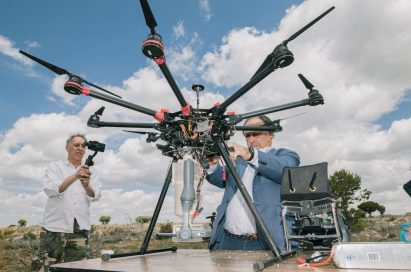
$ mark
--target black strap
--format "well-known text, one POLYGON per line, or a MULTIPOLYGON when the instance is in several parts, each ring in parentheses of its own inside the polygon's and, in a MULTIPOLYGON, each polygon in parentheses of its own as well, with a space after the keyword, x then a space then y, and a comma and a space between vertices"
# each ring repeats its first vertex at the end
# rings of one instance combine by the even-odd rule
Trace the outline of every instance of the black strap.
POLYGON ((317 171, 316 173, 315 171, 309 185, 311 191, 315 191, 316 189, 316 187, 314 187, 314 183, 316 179, 317 175, 317 171))
POLYGON ((288 173, 289 187, 291 193, 294 193, 295 192, 295 188, 293 186, 291 176, 291 171, 292 170, 288 169, 288 173))

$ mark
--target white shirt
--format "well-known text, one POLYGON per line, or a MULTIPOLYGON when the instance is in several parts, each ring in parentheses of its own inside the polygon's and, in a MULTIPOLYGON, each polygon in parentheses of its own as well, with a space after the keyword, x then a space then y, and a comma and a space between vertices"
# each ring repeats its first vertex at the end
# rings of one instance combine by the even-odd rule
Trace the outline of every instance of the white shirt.
POLYGON ((90 202, 98 200, 101 196, 101 184, 98 176, 95 170, 93 169, 90 181, 90 185, 94 192, 94 197, 91 197, 86 194, 85 190, 81 184, 80 180, 77 180, 70 185, 64 192, 60 193, 59 188, 64 179, 71 175, 73 175, 76 169, 68 160, 50 163, 47 168, 45 174, 45 179, 43 189, 48 197, 43 218, 42 226, 46 229, 50 231, 56 232, 73 233, 73 227, 74 219, 76 219, 81 229, 90 230, 91 226, 90 221, 90 214, 89 210, 90 202))
MULTIPOLYGON (((251 212, 241 193, 238 189, 236 193, 233 197, 228 205, 225 215, 226 219, 224 226, 223 227, 231 233, 239 235, 246 234, 256 234, 256 226, 254 217, 251 212)), ((252 191, 253 181, 255 174, 255 169, 249 165, 252 164, 254 167, 258 167, 258 151, 267 152, 274 147, 268 147, 266 148, 262 148, 258 150, 254 149, 254 156, 247 167, 242 177, 242 181, 247 191, 250 195, 251 199, 253 199, 253 195, 252 191)), ((213 168, 209 167, 208 174, 212 173, 217 167, 213 168)))

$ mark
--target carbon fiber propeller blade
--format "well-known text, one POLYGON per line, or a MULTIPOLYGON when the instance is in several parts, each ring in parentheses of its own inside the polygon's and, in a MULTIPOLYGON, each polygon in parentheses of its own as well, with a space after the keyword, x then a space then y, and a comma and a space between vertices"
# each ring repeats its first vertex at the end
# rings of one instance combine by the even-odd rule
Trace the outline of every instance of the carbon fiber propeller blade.
POLYGON ((49 63, 34 56, 21 50, 19 50, 20 53, 26 56, 44 66, 59 75, 67 74, 68 75, 72 75, 71 73, 64 69, 49 63))
POLYGON ((298 76, 301 80, 307 89, 312 90, 314 87, 315 86, 311 84, 302 74, 298 74, 298 76))
POLYGON ((305 26, 298 31, 292 35, 287 39, 284 42, 283 40, 283 44, 287 44, 289 42, 293 40, 305 31, 314 24, 321 19, 335 8, 333 5, 331 8, 330 8, 326 11, 313 20, 305 26))
POLYGON ((140 2, 144 15, 146 23, 146 24, 150 29, 152 34, 155 34, 155 28, 157 25, 157 24, 152 12, 147 0, 140 0, 140 2))
POLYGON ((90 82, 83 79, 83 81, 89 85, 99 89, 110 94, 119 98, 120 98, 122 97, 109 91, 90 82))
POLYGON ((144 134, 142 135, 147 134, 150 132, 138 131, 124 130, 122 131, 127 132, 139 134, 144 134))

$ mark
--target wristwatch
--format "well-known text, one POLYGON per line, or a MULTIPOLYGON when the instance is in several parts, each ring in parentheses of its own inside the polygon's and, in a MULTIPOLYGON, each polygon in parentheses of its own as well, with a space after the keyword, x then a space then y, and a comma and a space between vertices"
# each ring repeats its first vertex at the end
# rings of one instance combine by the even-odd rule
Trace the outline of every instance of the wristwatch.
POLYGON ((249 147, 248 149, 251 155, 249 159, 246 161, 251 161, 254 157, 254 148, 253 147, 249 147))

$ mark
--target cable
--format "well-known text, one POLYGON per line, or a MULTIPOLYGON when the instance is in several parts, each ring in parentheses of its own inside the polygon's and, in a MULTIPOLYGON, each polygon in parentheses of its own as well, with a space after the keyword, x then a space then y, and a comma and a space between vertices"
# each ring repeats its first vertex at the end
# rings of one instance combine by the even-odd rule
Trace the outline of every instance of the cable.
MULTIPOLYGON (((300 264, 299 266, 304 267, 302 266, 313 267, 317 267, 324 266, 330 264, 333 258, 334 252, 332 249, 331 252, 327 259, 324 260, 320 262, 310 263, 312 260, 317 258, 321 256, 317 256, 313 258, 305 259, 298 257, 295 259, 297 263, 301 263, 300 264)), ((325 256, 327 256, 326 254, 325 256)))

